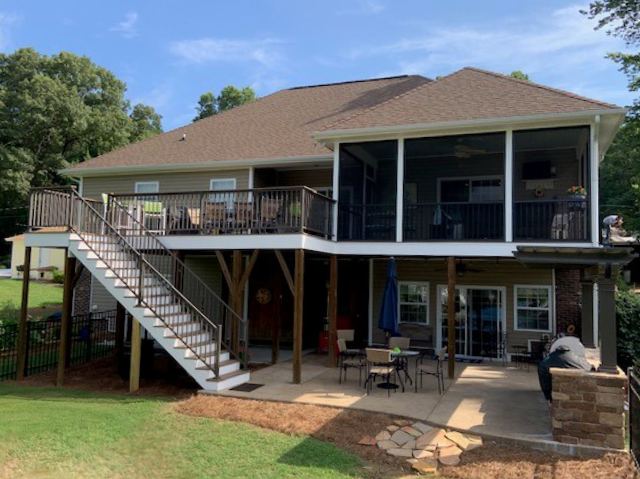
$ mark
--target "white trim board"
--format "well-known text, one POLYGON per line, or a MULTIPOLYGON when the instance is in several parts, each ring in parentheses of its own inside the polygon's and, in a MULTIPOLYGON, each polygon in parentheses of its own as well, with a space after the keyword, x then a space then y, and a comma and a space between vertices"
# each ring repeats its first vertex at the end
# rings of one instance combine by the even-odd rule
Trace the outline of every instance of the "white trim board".
POLYGON ((551 335, 554 329, 554 317, 555 313, 554 296, 554 289, 553 285, 527 284, 513 284, 513 328, 515 332, 522 332, 542 334, 547 334, 551 335), (549 313, 549 328, 545 330, 539 329, 532 329, 518 328, 518 315, 517 294, 519 288, 525 288, 546 289, 548 292, 549 308, 539 308, 542 309, 548 309, 549 313))

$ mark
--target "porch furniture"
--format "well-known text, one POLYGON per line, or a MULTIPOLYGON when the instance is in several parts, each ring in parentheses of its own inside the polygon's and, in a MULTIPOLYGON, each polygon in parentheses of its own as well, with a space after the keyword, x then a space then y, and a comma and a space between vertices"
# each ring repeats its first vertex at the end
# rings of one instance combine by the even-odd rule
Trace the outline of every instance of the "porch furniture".
POLYGON ((347 381, 347 369, 351 368, 359 370, 359 380, 358 384, 361 384, 362 378, 362 371, 367 365, 362 355, 352 356, 350 357, 346 355, 347 349, 345 340, 340 339, 336 342, 338 343, 339 359, 339 382, 341 385, 344 375, 344 381, 347 381))
POLYGON ((396 361, 396 368, 399 373, 404 372, 405 378, 409 383, 413 384, 413 381, 409 373, 409 359, 421 356, 421 353, 418 351, 414 351, 407 349, 403 349, 399 352, 393 352, 392 356, 396 361))
POLYGON ((423 387, 423 376, 426 375, 436 377, 438 382, 438 391, 441 396, 444 391, 444 383, 443 366, 445 359, 447 348, 443 347, 440 351, 436 359, 436 364, 424 364, 425 355, 420 355, 416 360, 416 368, 415 389, 416 393, 418 389, 418 382, 420 382, 420 387, 423 387))
POLYGON ((543 360, 545 356, 545 352, 547 341, 542 340, 538 341, 530 341, 530 351, 527 351, 521 358, 521 363, 524 368, 525 366, 527 371, 529 373, 531 364, 539 364, 543 360))
POLYGON ((264 233, 268 230, 274 230, 278 223, 278 216, 283 203, 283 199, 276 199, 264 197, 260 197, 260 213, 257 219, 257 225, 264 233))
POLYGON ((206 234, 217 234, 226 229, 227 223, 227 202, 218 201, 216 202, 209 202, 204 204, 204 226, 206 234))
POLYGON ((410 338, 402 337, 393 337, 389 338, 389 349, 400 348, 398 349, 404 350, 408 350, 410 347, 410 343, 411 339, 410 338))
POLYGON ((251 203, 235 201, 234 204, 233 214, 230 222, 232 227, 236 230, 235 233, 239 230, 250 229, 255 226, 255 221, 253 204, 251 203))
POLYGON ((397 363, 393 361, 391 350, 381 349, 367 348, 366 351, 367 378, 365 382, 365 387, 368 395, 372 388, 372 384, 375 380, 377 376, 381 376, 386 382, 377 385, 380 388, 387 389, 389 398, 391 389, 395 390, 399 387, 394 380, 393 384, 390 379, 393 375, 400 383, 404 392, 404 386, 396 368, 397 363))
POLYGON ((171 235, 184 234, 197 234, 197 227, 193 225, 188 209, 183 206, 172 206, 169 210, 167 225, 167 234, 171 235))
POLYGON ((528 351, 528 346, 524 345, 512 345, 512 351, 511 358, 514 363, 515 367, 518 368, 524 366, 526 361, 525 357, 529 354, 528 351))
MULTIPOLYGON (((354 342, 355 334, 355 330, 350 329, 348 330, 336 330, 336 336, 338 340, 343 339, 347 345, 354 342)), ((362 351, 357 348, 347 348, 346 353, 344 354, 353 356, 354 355, 361 355, 362 351)))

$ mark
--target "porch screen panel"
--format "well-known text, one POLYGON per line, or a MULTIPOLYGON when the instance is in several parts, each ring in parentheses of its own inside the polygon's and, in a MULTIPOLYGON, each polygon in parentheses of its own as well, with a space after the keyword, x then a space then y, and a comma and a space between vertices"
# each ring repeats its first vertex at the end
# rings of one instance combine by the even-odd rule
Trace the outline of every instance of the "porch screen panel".
POLYGON ((339 197, 339 218, 338 239, 343 240, 380 241, 396 241, 397 151, 397 141, 387 141, 355 143, 340 145, 339 197))
POLYGON ((504 240, 504 167, 505 133, 488 134, 409 139, 405 141, 404 214, 404 241, 435 241, 504 240))

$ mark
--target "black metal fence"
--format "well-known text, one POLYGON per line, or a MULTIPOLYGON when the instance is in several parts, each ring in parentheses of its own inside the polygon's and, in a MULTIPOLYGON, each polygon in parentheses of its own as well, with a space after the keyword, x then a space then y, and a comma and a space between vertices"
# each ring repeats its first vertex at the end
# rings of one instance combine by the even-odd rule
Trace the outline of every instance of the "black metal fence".
MULTIPOLYGON (((115 347, 115 311, 107 311, 80 315, 72 316, 67 355, 69 365, 79 364, 113 354, 115 347)), ((26 353, 25 376, 36 374, 56 368, 58 363, 61 323, 59 319, 48 319, 46 320, 35 320, 27 322, 27 344, 26 353)), ((19 330, 17 323, 0 325, 0 381, 17 378, 17 353, 19 330)))
POLYGON ((636 466, 640 469, 640 383, 637 374, 638 372, 632 367, 629 371, 629 438, 630 452, 635 462, 636 466))

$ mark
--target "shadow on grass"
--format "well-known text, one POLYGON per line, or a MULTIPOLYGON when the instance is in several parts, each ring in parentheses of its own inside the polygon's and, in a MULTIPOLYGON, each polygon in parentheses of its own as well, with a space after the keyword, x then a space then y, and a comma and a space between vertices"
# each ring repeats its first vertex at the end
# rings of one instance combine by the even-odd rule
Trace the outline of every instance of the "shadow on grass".
POLYGON ((289 466, 302 467, 311 467, 317 469, 331 470, 335 473, 347 475, 353 474, 354 469, 363 467, 363 461, 357 456, 351 452, 340 449, 334 445, 311 437, 307 437, 296 446, 279 457, 278 462, 289 466))
POLYGON ((85 402, 89 401, 93 404, 100 403, 111 403, 126 404, 156 402, 170 402, 170 398, 154 397, 128 396, 104 393, 96 393, 71 389, 42 386, 22 385, 10 380, 10 382, 0 383, 0 402, 5 398, 9 398, 26 399, 34 401, 53 401, 76 402, 85 402))

